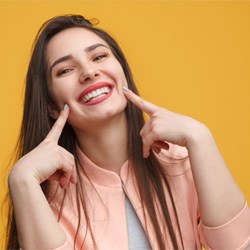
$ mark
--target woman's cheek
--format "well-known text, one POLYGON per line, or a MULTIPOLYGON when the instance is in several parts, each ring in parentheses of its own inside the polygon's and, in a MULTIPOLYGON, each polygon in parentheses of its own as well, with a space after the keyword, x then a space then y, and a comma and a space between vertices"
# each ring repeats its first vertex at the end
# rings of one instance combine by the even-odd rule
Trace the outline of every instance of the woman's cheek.
POLYGON ((53 99, 55 103, 58 107, 59 108, 64 107, 62 106, 66 103, 69 104, 72 98, 72 91, 73 93, 71 86, 61 83, 60 86, 56 85, 54 86, 53 91, 53 99))

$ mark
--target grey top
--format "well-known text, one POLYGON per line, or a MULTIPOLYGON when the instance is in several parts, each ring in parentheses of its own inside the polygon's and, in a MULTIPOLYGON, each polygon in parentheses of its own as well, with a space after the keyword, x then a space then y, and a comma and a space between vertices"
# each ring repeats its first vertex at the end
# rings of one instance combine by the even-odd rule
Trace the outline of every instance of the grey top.
POLYGON ((131 203, 127 197, 127 195, 125 199, 126 208, 126 212, 128 229, 129 247, 130 250, 147 250, 151 249, 149 241, 141 224, 138 217, 137 216, 131 203))

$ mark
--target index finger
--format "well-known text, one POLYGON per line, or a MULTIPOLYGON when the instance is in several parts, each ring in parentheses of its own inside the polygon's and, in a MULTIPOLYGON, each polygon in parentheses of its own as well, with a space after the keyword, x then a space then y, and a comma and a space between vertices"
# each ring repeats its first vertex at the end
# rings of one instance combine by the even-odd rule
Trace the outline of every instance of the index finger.
POLYGON ((69 113, 69 109, 67 104, 65 104, 63 109, 60 113, 58 118, 54 124, 50 131, 46 137, 46 139, 49 139, 58 142, 59 139, 63 129, 66 123, 69 113))
POLYGON ((126 87, 123 87, 124 93, 124 94, 126 97, 128 99, 139 108, 150 116, 155 112, 158 107, 157 106, 142 98, 137 95, 130 90, 126 87))

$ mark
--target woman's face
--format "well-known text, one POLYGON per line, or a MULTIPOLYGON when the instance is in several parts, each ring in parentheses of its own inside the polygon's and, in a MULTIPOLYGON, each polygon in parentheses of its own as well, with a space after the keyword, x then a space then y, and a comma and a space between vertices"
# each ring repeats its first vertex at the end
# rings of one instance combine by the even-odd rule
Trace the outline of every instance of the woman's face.
MULTIPOLYGON (((53 100, 58 110, 62 109, 65 103, 69 105, 70 111, 68 121, 74 127, 79 127, 86 126, 92 122, 98 122, 112 118, 123 113, 127 103, 126 99, 123 94, 122 88, 123 84, 127 86, 127 82, 122 68, 120 64, 114 56, 107 43, 98 36, 92 32, 83 28, 71 28, 63 31, 54 36, 47 45, 46 54, 51 82, 49 84, 49 90, 53 100)), ((54 116, 58 115, 57 111, 54 116)))

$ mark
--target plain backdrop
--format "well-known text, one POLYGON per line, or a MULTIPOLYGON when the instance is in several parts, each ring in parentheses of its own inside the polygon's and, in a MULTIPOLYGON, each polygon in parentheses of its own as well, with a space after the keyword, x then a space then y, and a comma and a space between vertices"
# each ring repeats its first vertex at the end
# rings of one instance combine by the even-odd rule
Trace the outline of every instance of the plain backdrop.
MULTIPOLYGON (((53 16, 72 13, 81 14, 88 18, 97 18, 101 21, 98 26, 107 30, 118 40, 127 57, 133 71, 136 82, 143 97, 156 104, 171 110, 191 116, 205 123, 212 131, 220 149, 234 177, 250 203, 250 43, 250 1, 71 1, 0 1, 0 113, 0 203, 2 204, 4 195, 7 191, 6 172, 8 161, 18 136, 22 113, 22 104, 25 76, 33 40, 42 23, 53 16)), ((0 236, 3 231, 6 219, 4 210, 0 218, 0 236)), ((0 248, 2 250, 4 237, 0 237, 0 248)))

